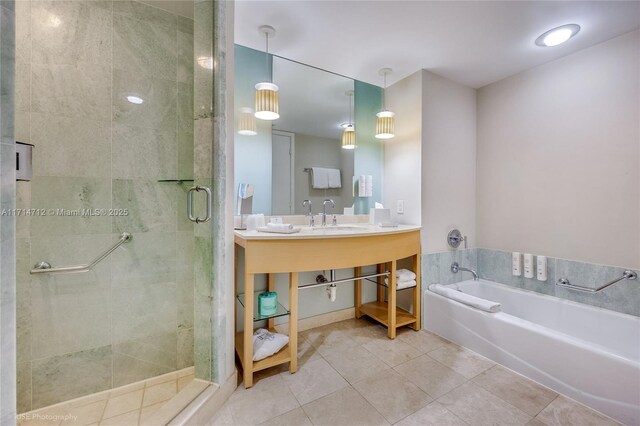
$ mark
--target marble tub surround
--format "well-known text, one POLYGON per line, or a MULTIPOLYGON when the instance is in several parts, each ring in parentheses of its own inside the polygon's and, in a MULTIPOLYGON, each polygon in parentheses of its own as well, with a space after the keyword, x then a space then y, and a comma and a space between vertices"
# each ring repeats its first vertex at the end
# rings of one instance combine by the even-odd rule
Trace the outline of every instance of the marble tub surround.
POLYGON ((300 332, 300 370, 291 376, 285 367, 262 370, 254 387, 249 390, 240 385, 209 424, 246 426, 255 424, 278 425, 384 425, 393 424, 405 426, 418 425, 544 425, 551 426, 618 425, 614 421, 471 351, 426 331, 402 330, 394 341, 386 339, 384 327, 363 320, 351 319, 300 332), (379 342, 384 342, 385 349, 380 351, 379 342), (394 360, 387 356, 395 353, 394 360))
POLYGON ((148 421, 166 404, 194 380, 194 369, 191 367, 156 377, 107 390, 18 415, 17 420, 17 425, 66 425, 70 424, 79 425, 87 425, 94 424, 119 426, 130 425, 150 425, 148 421))
POLYGON ((586 293, 555 286, 556 281, 560 278, 568 278, 573 284, 595 288, 623 274, 624 270, 631 268, 615 267, 548 257, 547 258, 547 281, 539 281, 535 278, 514 277, 511 272, 511 252, 481 248, 451 251, 423 255, 423 283, 427 286, 434 283, 449 284, 469 279, 471 274, 463 272, 456 274, 451 273, 449 265, 456 260, 460 265, 476 270, 480 278, 528 290, 636 316, 640 316, 640 282, 625 280, 597 293, 586 293))
MULTIPOLYGON (((2 362, 0 369, 0 424, 13 424, 16 412, 16 307, 17 303, 16 292, 16 238, 15 217, 0 215, 0 358, 2 362)), ((0 4, 0 210, 16 208, 15 177, 14 93, 15 67, 14 45, 15 41, 15 2, 3 0, 0 4)))
POLYGON ((184 218, 188 184, 160 183, 160 179, 193 178, 194 158, 193 86, 194 21, 135 1, 22 1, 16 2, 16 138, 35 145, 33 181, 17 183, 17 207, 40 209, 127 209, 126 214, 110 216, 21 216, 17 218, 17 283, 18 412, 24 412, 192 366, 194 331, 194 226, 184 218), (134 240, 117 250, 88 274, 31 276, 28 271, 37 261, 46 260, 58 266, 86 263, 118 239, 122 231, 132 232, 134 240), (126 97, 139 96, 144 103, 134 105, 126 97))

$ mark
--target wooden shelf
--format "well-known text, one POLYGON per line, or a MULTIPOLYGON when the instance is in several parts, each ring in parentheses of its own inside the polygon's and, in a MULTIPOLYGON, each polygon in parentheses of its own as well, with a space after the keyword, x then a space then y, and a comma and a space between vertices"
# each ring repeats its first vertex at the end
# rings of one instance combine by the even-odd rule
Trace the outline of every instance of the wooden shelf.
MULTIPOLYGON (((361 305, 360 309, 361 313, 366 315, 388 327, 388 305, 384 302, 377 301, 361 305)), ((396 327, 400 327, 406 325, 411 324, 416 322, 416 317, 406 310, 396 307, 396 327)))
MULTIPOLYGON (((258 371, 275 366, 286 363, 291 361, 290 348, 288 343, 280 351, 273 355, 258 361, 252 361, 252 371, 258 371)), ((236 334, 235 339, 235 347, 243 369, 245 369, 243 354, 244 347, 243 336, 243 332, 241 332, 236 334)), ((275 332, 275 330, 270 330, 268 331, 275 332)))

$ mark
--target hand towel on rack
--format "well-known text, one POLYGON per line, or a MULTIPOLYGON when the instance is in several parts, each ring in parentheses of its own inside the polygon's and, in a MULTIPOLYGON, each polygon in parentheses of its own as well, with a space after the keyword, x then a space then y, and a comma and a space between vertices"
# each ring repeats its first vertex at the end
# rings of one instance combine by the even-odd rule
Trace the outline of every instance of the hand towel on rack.
POLYGON ((329 176, 328 169, 319 167, 312 167, 312 188, 317 189, 329 189, 329 176))
POLYGON ((365 182, 365 194, 368 198, 373 196, 373 176, 371 175, 366 175, 365 182))
POLYGON ((433 284, 429 286, 429 290, 444 297, 454 300, 458 302, 484 311, 493 313, 501 311, 501 304, 493 301, 482 299, 439 284, 433 284))
POLYGON ((338 169, 327 169, 328 171, 328 187, 331 188, 341 188, 341 177, 340 170, 338 169))

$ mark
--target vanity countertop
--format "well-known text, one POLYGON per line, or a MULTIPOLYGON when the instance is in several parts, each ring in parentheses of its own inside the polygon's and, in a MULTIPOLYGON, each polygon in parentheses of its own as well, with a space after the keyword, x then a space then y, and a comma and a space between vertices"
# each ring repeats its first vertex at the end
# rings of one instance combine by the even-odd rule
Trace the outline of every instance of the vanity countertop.
POLYGON ((250 231, 244 230, 235 230, 235 236, 245 240, 284 240, 299 239, 332 238, 359 237, 404 233, 419 230, 422 226, 408 225, 399 225, 395 227, 385 227, 363 223, 357 223, 353 224, 342 224, 335 226, 317 226, 313 228, 306 226, 298 226, 300 232, 289 234, 262 232, 254 230, 250 231))

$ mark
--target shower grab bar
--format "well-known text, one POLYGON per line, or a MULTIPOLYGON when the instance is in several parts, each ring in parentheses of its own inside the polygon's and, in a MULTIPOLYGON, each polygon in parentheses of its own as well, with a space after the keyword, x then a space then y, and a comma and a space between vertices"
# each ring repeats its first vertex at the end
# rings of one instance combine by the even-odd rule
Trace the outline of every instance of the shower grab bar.
POLYGON ((90 271, 94 267, 124 243, 131 241, 132 235, 127 232, 123 232, 121 235, 119 240, 115 244, 102 254, 96 258, 90 263, 86 265, 59 267, 54 268, 49 262, 43 261, 36 264, 30 272, 32 274, 51 274, 74 273, 82 273, 90 271))
POLYGON ((633 280, 637 279, 637 273, 630 270, 625 270, 622 276, 607 283, 597 288, 590 288, 582 286, 571 284, 567 278, 561 278, 556 282, 556 286, 568 288, 573 290, 591 293, 599 292, 604 289, 621 281, 626 280, 633 280))

